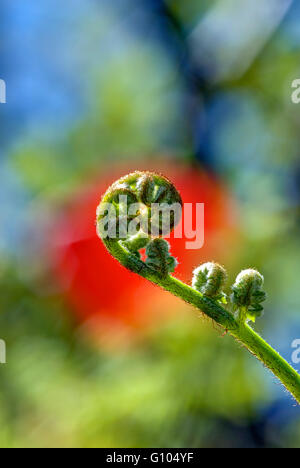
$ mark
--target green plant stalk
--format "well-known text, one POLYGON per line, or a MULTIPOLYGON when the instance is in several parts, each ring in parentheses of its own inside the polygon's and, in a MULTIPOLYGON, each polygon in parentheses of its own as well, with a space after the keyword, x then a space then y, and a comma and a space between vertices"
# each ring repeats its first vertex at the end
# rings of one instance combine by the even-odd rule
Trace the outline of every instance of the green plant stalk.
POLYGON ((236 319, 234 316, 215 301, 203 295, 188 285, 169 275, 163 277, 139 259, 124 246, 121 241, 109 239, 102 239, 109 252, 125 267, 131 271, 138 274, 195 307, 205 314, 228 332, 240 343, 261 361, 266 367, 270 369, 297 401, 300 405, 300 375, 261 337, 250 327, 245 323, 236 319))

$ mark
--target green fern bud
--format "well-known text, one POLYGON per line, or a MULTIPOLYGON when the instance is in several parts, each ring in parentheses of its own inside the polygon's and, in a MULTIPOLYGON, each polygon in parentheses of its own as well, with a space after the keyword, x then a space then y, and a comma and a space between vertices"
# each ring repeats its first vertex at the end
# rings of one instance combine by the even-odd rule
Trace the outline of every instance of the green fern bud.
POLYGON ((141 232, 137 233, 137 234, 122 242, 122 245, 126 247, 129 251, 133 253, 139 258, 141 257, 139 251, 140 250, 145 248, 150 241, 150 237, 145 234, 145 233, 141 232))
POLYGON ((266 298, 266 294, 263 289, 264 283, 264 276, 254 269, 247 269, 240 272, 232 288, 233 293, 231 297, 235 309, 240 311, 240 320, 250 320, 255 322, 256 318, 262 315, 263 309, 262 302, 264 302, 266 298))
POLYGON ((214 299, 220 300, 224 303, 226 303, 226 296, 223 290, 227 277, 226 270, 220 265, 214 262, 208 262, 203 264, 194 270, 193 275, 192 284, 192 288, 207 296, 214 299))
POLYGON ((174 272, 177 265, 177 260, 170 255, 170 246, 168 242, 160 238, 156 238, 151 241, 148 245, 146 249, 146 253, 147 257, 146 261, 146 265, 153 269, 163 277, 167 276, 170 272, 174 272))
POLYGON ((139 217, 141 226, 140 229, 146 234, 156 237, 167 234, 172 231, 175 226, 180 220, 182 204, 181 196, 173 184, 165 177, 159 174, 146 171, 144 172, 136 171, 121 178, 110 186, 102 198, 97 210, 97 231, 99 236, 103 239, 107 238, 120 240, 127 237, 122 233, 125 232, 133 220, 139 217), (112 220, 113 215, 121 218, 122 222, 112 220))

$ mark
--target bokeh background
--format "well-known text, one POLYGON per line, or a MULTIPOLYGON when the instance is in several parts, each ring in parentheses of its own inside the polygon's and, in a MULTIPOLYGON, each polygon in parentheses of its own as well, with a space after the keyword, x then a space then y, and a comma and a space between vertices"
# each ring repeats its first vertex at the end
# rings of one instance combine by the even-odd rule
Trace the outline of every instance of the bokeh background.
POLYGON ((172 243, 172 250, 180 261, 177 276, 189 282, 193 267, 213 258, 227 266, 231 283, 242 267, 257 267, 265 275, 268 298, 264 315, 254 327, 291 363, 293 340, 300 338, 300 297, 299 292, 300 106, 291 102, 291 82, 300 77, 300 3, 293 0, 77 0, 62 2, 58 0, 1 0, 0 77, 7 83, 7 103, 0 106, 0 337, 7 342, 7 365, 0 365, 0 446, 5 447, 298 447, 300 443, 300 412, 292 399, 259 362, 191 308, 123 269, 106 253, 94 230, 95 209, 102 193, 113 180, 133 169, 158 169, 174 180, 186 202, 205 202, 205 247, 198 251, 185 251, 184 240, 172 243))

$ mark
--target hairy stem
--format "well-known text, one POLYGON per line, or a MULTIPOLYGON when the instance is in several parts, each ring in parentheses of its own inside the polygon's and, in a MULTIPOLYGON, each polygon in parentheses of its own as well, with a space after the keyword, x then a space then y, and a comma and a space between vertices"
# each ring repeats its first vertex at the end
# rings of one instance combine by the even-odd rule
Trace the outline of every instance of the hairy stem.
POLYGON ((215 301, 195 290, 188 285, 169 275, 165 276, 160 275, 130 252, 121 241, 107 239, 103 241, 111 254, 124 266, 130 270, 142 276, 153 283, 170 292, 198 309, 221 326, 254 355, 268 368, 269 368, 296 400, 300 405, 300 375, 262 338, 251 328, 246 324, 238 320, 236 320, 234 316, 215 301))

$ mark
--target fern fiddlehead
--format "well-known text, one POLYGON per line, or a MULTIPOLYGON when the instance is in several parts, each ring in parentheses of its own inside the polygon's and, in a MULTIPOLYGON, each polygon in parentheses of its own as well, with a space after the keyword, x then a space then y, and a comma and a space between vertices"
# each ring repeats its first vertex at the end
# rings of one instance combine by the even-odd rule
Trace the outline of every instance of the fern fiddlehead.
POLYGON ((264 278, 256 269, 247 269, 239 273, 233 286, 232 287, 233 294, 232 295, 232 301, 235 309, 239 311, 239 318, 242 320, 250 320, 255 322, 256 318, 261 316, 263 311, 262 301, 263 303, 266 298, 266 294, 263 290, 264 278))
POLYGON ((195 269, 191 287, 169 274, 176 269, 177 261, 170 253, 170 246, 162 237, 169 233, 179 222, 182 204, 180 195, 173 184, 163 176, 155 173, 138 171, 123 177, 113 184, 103 196, 97 210, 97 232, 108 250, 122 265, 192 305, 212 319, 221 326, 271 370, 300 404, 300 376, 273 348, 248 325, 248 321, 253 321, 262 314, 263 308, 262 303, 267 296, 263 290, 264 278, 256 269, 243 270, 237 277, 232 289, 232 295, 228 298, 223 290, 227 277, 226 269, 214 262, 208 262, 195 269), (146 248, 146 261, 141 261, 140 250, 146 248), (163 216, 166 211, 168 216, 163 216))
POLYGON ((226 304, 227 302, 226 298, 226 294, 223 292, 223 288, 227 279, 227 273, 225 269, 220 265, 214 262, 208 262, 201 265, 193 271, 192 287, 204 295, 210 297, 226 304))

